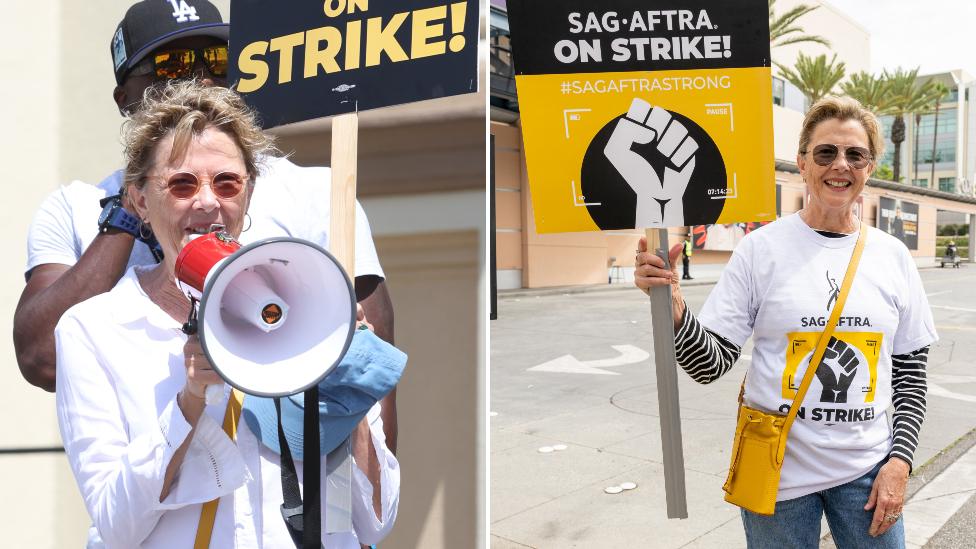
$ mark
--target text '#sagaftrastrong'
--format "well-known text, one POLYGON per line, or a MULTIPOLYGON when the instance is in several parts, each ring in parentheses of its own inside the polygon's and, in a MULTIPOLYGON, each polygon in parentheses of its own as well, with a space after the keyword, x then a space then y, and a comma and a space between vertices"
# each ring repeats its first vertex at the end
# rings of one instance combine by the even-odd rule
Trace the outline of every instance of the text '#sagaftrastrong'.
POLYGON ((718 89, 731 89, 733 80, 727 74, 718 76, 685 76, 677 77, 602 79, 563 80, 560 84, 561 93, 575 95, 596 93, 597 94, 609 93, 651 91, 658 92, 718 89))

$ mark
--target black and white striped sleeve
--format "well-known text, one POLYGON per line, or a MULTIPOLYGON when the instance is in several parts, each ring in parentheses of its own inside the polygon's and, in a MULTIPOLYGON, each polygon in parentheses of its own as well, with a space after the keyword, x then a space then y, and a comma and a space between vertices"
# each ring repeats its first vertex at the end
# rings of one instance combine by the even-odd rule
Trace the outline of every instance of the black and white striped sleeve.
POLYGON ((675 335, 675 346, 677 362, 688 375, 698 383, 707 384, 716 380, 730 370, 741 354, 740 347, 704 327, 690 311, 686 304, 680 327, 675 335))
POLYGON ((926 372, 927 355, 929 350, 927 346, 910 353, 892 356, 892 385, 894 413, 892 418, 893 446, 889 455, 903 459, 911 466, 913 462, 913 457, 919 441, 919 435, 926 411, 926 395, 927 391, 926 372))

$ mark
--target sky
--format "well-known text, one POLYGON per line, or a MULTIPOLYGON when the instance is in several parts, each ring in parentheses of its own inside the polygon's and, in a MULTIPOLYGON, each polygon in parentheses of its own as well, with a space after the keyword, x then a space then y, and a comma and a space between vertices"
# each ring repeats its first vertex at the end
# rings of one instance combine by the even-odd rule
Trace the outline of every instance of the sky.
POLYGON ((976 2, 969 0, 824 0, 849 16, 870 33, 871 47, 871 72, 876 73, 901 66, 907 68, 921 66, 920 75, 962 68, 972 77, 976 77, 976 2))

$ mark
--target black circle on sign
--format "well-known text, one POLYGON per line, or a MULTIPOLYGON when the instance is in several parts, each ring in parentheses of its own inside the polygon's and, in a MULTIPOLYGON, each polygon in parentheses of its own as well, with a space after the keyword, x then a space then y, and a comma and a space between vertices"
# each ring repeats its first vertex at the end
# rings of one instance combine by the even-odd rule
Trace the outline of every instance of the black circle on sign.
MULTIPOLYGON (((584 156, 581 168, 581 197, 576 197, 577 203, 588 203, 587 209, 592 219, 601 230, 636 228, 636 194, 605 155, 604 149, 623 114, 607 122, 591 141, 584 156)), ((668 111, 675 121, 684 125, 690 137, 700 146, 694 156, 696 164, 684 195, 683 210, 686 225, 711 224, 717 222, 726 200, 709 198, 713 196, 722 196, 728 186, 726 171, 723 158, 717 146, 703 129, 688 117, 673 111, 668 111)), ((656 140, 650 143, 633 145, 632 149, 648 161, 654 168, 659 179, 663 178, 664 168, 672 165, 669 159, 657 150, 656 140)))

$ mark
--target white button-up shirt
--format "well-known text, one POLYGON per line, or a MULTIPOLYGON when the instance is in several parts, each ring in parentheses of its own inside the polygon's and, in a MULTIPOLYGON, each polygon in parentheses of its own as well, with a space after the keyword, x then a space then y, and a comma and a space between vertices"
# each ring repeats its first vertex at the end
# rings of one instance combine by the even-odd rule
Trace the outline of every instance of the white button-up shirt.
MULTIPOLYGON (((221 428, 229 391, 227 387, 222 402, 206 407, 167 499, 159 501, 166 469, 173 455, 192 430, 176 403, 176 395, 185 383, 183 347, 187 339, 177 322, 150 300, 142 288, 132 268, 113 290, 74 306, 63 315, 55 331, 57 346, 57 409, 62 438, 68 459, 93 522, 88 547, 151 548, 191 548, 195 537, 203 503, 220 497, 210 548, 273 548, 294 546, 279 510, 282 501, 279 456, 261 445, 244 421, 239 422, 236 445, 221 428)), ((381 520, 377 519, 372 506, 372 486, 358 466, 353 467, 352 532, 324 534, 322 541, 326 548, 358 549, 360 544, 375 544, 391 530, 397 513, 400 481, 398 461, 386 447, 378 403, 367 416, 381 471, 381 520)), ((323 522, 327 478, 322 474, 323 522)), ((302 462, 295 463, 301 483, 302 462)))

